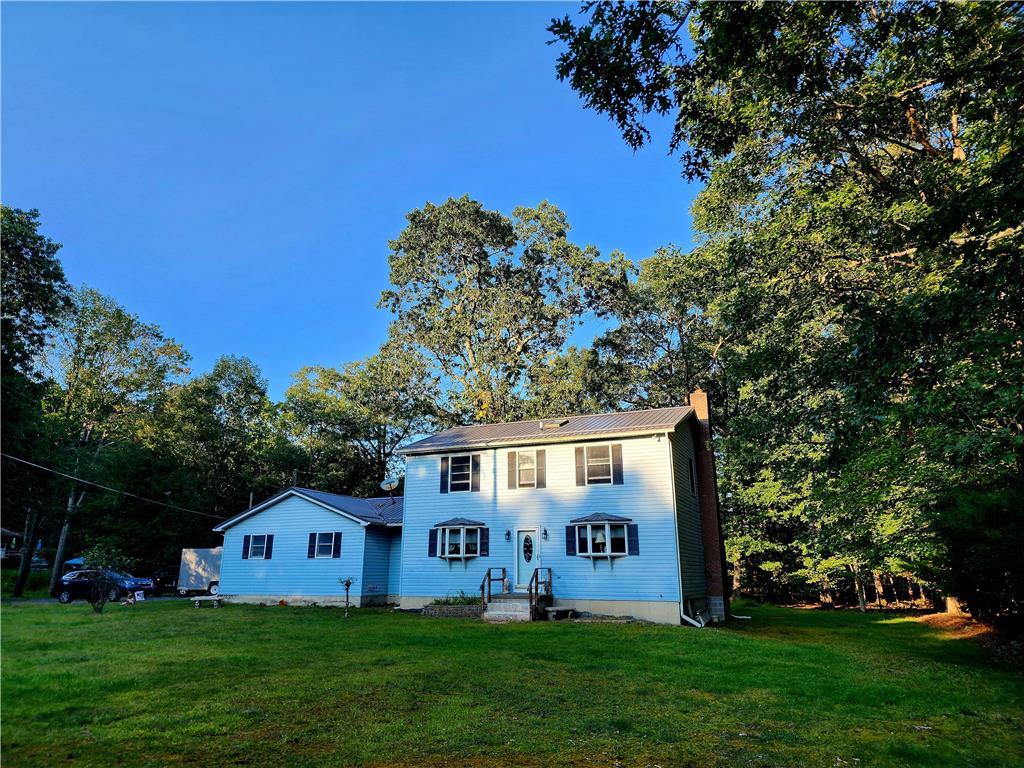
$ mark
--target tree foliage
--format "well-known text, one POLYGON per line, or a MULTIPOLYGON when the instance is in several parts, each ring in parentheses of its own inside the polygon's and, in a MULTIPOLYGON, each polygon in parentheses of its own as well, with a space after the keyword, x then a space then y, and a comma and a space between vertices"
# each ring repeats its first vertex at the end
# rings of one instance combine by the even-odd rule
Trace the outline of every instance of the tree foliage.
POLYGON ((424 351, 437 371, 449 384, 446 407, 451 422, 508 420, 522 414, 527 370, 555 350, 560 350, 585 309, 577 272, 598 258, 595 249, 579 247, 568 240, 569 224, 564 213, 546 201, 534 208, 517 207, 509 218, 466 196, 436 205, 429 203, 407 214, 407 227, 390 244, 391 289, 384 291, 379 304, 397 315, 391 335, 395 343, 424 351))
MULTIPOLYGON (((702 241, 692 254, 699 271, 718 276, 709 319, 722 343, 714 368, 728 402, 736 401, 723 446, 732 538, 745 548, 733 553, 743 571, 759 570, 773 580, 826 579, 869 569, 910 571, 968 599, 979 615, 1020 611, 1021 560, 1008 552, 1021 545, 1024 373, 1021 173, 1024 24, 1018 6, 1006 3, 684 4, 587 3, 578 24, 566 16, 549 27, 565 48, 557 68, 589 105, 614 119, 631 145, 640 146, 652 138, 644 118, 658 113, 674 117, 670 150, 679 154, 686 176, 707 180, 693 211, 702 241), (978 554, 993 539, 1015 543, 978 554)), ((699 291, 699 284, 674 288, 681 299, 699 291)), ((625 360, 645 347, 637 339, 626 346, 625 360)))

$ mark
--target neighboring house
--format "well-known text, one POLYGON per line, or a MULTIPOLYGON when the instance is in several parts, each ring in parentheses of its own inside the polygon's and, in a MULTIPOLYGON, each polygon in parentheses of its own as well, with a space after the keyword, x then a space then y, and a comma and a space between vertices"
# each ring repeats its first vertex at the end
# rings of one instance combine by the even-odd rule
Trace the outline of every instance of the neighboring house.
POLYGON ((231 600, 256 602, 301 601, 336 604, 345 601, 344 580, 352 578, 350 596, 353 606, 396 602, 401 587, 398 566, 400 558, 403 498, 362 499, 301 488, 290 488, 214 528, 225 535, 219 586, 221 595, 231 600))
POLYGON ((419 608, 437 597, 464 592, 477 595, 490 569, 504 569, 512 592, 524 592, 539 567, 542 581, 550 568, 553 606, 672 623, 699 618, 724 619, 726 614, 723 571, 724 559, 707 398, 700 390, 690 396, 692 406, 453 428, 401 449, 407 460, 401 565, 401 608, 419 608))

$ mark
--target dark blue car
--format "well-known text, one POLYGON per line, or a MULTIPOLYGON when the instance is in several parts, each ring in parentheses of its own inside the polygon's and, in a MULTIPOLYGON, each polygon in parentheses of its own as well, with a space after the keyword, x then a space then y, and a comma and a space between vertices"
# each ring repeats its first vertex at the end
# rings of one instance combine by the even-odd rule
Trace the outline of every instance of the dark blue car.
POLYGON ((64 575, 54 594, 61 603, 69 603, 76 599, 89 599, 95 584, 99 581, 104 584, 107 591, 106 598, 109 602, 119 600, 130 592, 140 591, 151 595, 154 585, 151 579, 139 578, 109 569, 86 569, 84 570, 72 571, 64 575))

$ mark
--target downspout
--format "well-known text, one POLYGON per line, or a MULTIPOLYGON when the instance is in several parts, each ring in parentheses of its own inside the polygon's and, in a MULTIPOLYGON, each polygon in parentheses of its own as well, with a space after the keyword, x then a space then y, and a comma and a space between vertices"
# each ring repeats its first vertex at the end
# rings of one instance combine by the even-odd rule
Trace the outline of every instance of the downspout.
POLYGON ((681 609, 680 615, 682 619, 691 625, 698 628, 703 628, 706 626, 702 620, 698 621, 691 618, 681 609))

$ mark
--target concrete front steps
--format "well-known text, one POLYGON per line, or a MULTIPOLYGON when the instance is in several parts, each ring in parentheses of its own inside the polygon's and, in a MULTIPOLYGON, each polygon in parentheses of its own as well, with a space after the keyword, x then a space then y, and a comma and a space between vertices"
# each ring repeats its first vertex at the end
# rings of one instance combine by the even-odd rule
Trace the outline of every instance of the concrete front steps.
MULTIPOLYGON (((531 621, 530 602, 528 594, 524 593, 504 593, 493 595, 482 616, 484 621, 495 623, 500 623, 518 621, 531 621)), ((541 596, 538 600, 538 619, 546 619, 546 610, 552 603, 550 596, 541 596)))

